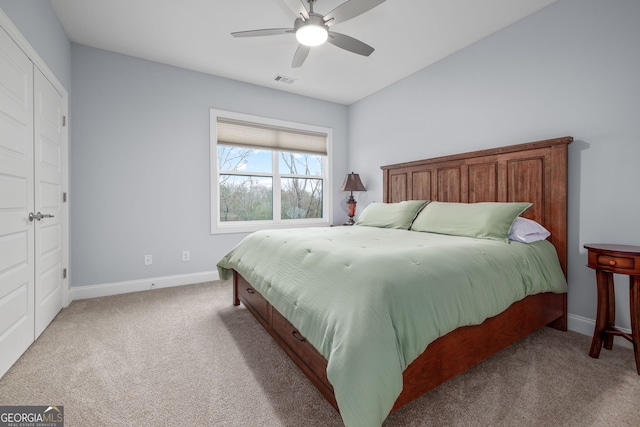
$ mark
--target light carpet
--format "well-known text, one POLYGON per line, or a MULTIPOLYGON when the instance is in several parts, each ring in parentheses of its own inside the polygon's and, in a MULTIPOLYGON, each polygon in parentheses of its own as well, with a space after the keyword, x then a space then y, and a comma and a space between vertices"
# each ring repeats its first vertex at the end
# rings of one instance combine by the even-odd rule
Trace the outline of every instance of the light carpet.
MULTIPOLYGON (((64 405, 65 426, 342 426, 339 415, 290 360, 245 308, 232 306, 231 282, 211 282, 201 284, 75 301, 60 313, 38 339, 0 381, 0 405, 64 405)), ((632 350, 616 346, 612 351, 603 350, 599 359, 588 357, 590 337, 571 332, 565 333, 546 328, 510 347, 389 416, 383 426, 640 426, 640 377, 636 373, 632 350)))

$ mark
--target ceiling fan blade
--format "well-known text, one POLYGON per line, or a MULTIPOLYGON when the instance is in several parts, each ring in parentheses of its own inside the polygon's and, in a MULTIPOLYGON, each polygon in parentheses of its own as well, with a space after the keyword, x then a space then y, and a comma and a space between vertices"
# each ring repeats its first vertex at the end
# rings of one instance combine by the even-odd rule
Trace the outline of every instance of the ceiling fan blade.
POLYGON ((306 59, 311 49, 310 47, 300 44, 295 53, 294 56, 292 63, 292 68, 297 68, 301 66, 303 66, 302 65, 306 59))
POLYGON ((338 23, 343 22, 358 16, 372 9, 385 1, 386 0, 349 0, 334 9, 326 15, 324 17, 325 23, 330 26, 338 23))
POLYGON ((349 36, 331 31, 329 34, 328 42, 336 46, 351 52, 361 55, 365 56, 369 56, 374 50, 374 48, 356 39, 349 36))
POLYGON ((236 32, 232 32, 231 35, 235 37, 253 37, 264 36, 279 35, 289 33, 295 33, 295 29, 287 28, 275 28, 271 29, 263 29, 244 31, 236 32))
POLYGON ((301 0, 282 0, 285 4, 294 14, 298 19, 301 15, 306 19, 310 19, 307 11, 304 5, 301 0))

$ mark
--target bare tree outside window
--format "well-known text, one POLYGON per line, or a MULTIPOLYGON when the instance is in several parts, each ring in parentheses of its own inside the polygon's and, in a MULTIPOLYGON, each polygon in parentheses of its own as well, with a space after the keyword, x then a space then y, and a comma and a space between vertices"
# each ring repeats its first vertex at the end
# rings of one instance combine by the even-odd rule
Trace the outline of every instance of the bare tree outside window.
POLYGON ((251 157, 255 155, 256 150, 249 148, 232 147, 219 145, 218 150, 218 169, 221 173, 219 175, 220 201, 220 221, 242 221, 273 220, 273 185, 272 178, 252 175, 236 174, 226 174, 222 172, 243 172, 251 162, 251 157))
POLYGON ((280 189, 280 220, 296 219, 319 219, 323 217, 323 156, 315 154, 292 152, 275 152, 267 150, 233 146, 218 145, 219 195, 220 222, 274 220, 274 173, 279 177, 280 189), (272 164, 272 158, 276 165, 272 164))
POLYGON ((303 153, 281 152, 280 170, 283 176, 281 183, 281 218, 286 219, 311 218, 322 218, 323 194, 322 188, 323 180, 316 178, 297 177, 301 176, 321 176, 322 166, 322 157, 318 155, 303 153), (287 175, 294 175, 294 177, 283 177, 287 175))

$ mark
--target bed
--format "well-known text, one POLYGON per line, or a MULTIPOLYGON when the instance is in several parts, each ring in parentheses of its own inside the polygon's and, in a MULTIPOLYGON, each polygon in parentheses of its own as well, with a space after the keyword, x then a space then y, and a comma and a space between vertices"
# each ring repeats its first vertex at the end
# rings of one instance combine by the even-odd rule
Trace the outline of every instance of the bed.
MULTIPOLYGON (((401 379, 389 381, 375 370, 367 366, 367 354, 361 355, 361 366, 351 367, 348 372, 337 373, 325 356, 328 347, 342 347, 340 331, 320 334, 296 313, 308 309, 296 303, 301 296, 296 294, 287 306, 275 294, 285 294, 309 287, 321 274, 312 275, 288 274, 283 280, 287 286, 286 292, 274 290, 268 284, 273 278, 261 279, 254 275, 254 266, 242 264, 252 256, 247 255, 234 267, 227 262, 218 265, 222 277, 232 271, 234 295, 232 304, 239 305, 241 301, 334 407, 340 411, 346 425, 380 425, 389 412, 397 409, 511 344, 546 325, 562 330, 567 328, 566 291, 541 291, 515 300, 484 320, 444 332, 429 342, 418 355, 410 354, 401 364, 401 379), (358 405, 366 405, 367 394, 384 395, 385 402, 358 413, 358 405), (343 383, 334 389, 344 375, 350 388, 345 393, 343 383), (362 393, 354 392, 353 383, 363 389, 362 393), (388 394, 394 395, 394 400, 388 402, 388 394), (378 384, 369 377, 381 378, 378 384)), ((522 215, 537 222, 552 233, 547 242, 539 242, 554 247, 554 259, 545 261, 551 264, 557 262, 559 274, 566 278, 566 247, 567 147, 573 138, 565 137, 387 166, 383 166, 384 203, 392 204, 418 200, 461 203, 496 202, 530 202, 531 206, 522 215)), ((334 248, 308 247, 308 253, 291 256, 292 264, 302 264, 306 272, 323 259, 319 254, 345 255, 354 250, 340 251, 346 241, 345 234, 358 237, 365 227, 307 230, 321 236, 321 246, 335 240, 340 244, 334 248)), ((365 240, 390 242, 411 241, 413 245, 423 245, 418 239, 428 232, 383 229, 375 232, 383 234, 371 237, 367 230, 365 240)), ((375 347, 369 340, 369 330, 348 337, 350 342, 365 336, 355 349, 362 347, 372 354, 387 354, 386 347, 375 347)), ((279 246, 284 248, 293 236, 268 233, 257 236, 265 241, 280 237, 279 246)), ((368 329, 385 329, 383 325, 373 322, 368 329)), ((377 301, 366 295, 367 303, 377 308, 377 301)), ((478 253, 487 254, 492 248, 473 249, 478 253)), ((472 286, 472 280, 461 277, 460 281, 472 286)), ((426 262, 412 258, 417 266, 426 262)), ((463 256, 465 264, 474 257, 463 256)), ((396 365, 387 355, 388 365, 396 365)), ((353 355, 353 349, 340 354, 353 355)), ((341 281, 334 275, 331 283, 341 281)))

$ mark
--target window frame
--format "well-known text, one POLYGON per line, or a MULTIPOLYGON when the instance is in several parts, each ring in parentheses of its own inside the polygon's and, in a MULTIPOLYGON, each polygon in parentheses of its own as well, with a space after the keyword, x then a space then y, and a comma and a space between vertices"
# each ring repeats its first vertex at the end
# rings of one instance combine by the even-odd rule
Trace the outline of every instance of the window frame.
MULTIPOLYGON (((328 226, 332 224, 333 218, 333 205, 332 164, 331 158, 332 146, 332 129, 324 127, 222 110, 211 108, 210 113, 210 192, 211 210, 210 214, 211 226, 211 234, 246 233, 268 229, 273 229, 320 226, 328 226), (218 168, 218 151, 217 128, 218 118, 233 120, 291 129, 322 133, 326 134, 326 155, 323 159, 322 169, 323 189, 323 218, 305 219, 281 219, 281 176, 286 178, 294 175, 280 172, 276 159, 281 150, 271 149, 273 158, 271 174, 264 174, 273 178, 273 205, 274 219, 261 221, 242 221, 220 222, 220 193, 219 188, 220 172, 218 168)), ((262 175, 261 173, 257 174, 247 171, 251 175, 262 175)), ((296 152, 291 149, 284 152, 296 152)))

